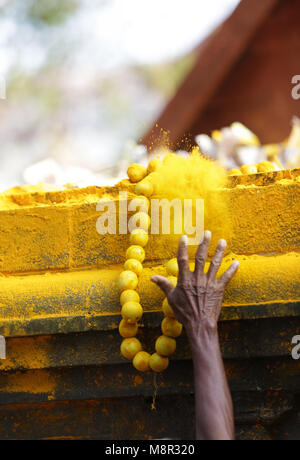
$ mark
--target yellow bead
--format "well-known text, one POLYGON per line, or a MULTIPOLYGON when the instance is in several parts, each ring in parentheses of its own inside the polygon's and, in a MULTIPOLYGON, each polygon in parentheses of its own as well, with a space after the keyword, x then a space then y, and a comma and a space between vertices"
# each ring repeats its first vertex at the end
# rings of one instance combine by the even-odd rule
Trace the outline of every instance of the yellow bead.
POLYGON ((162 356, 169 356, 173 354, 175 352, 176 348, 176 341, 172 338, 162 335, 164 336, 161 336, 156 340, 155 349, 158 354, 162 356))
POLYGON ((136 324, 131 324, 127 322, 127 321, 123 319, 120 323, 119 326, 119 331, 120 335, 124 338, 130 338, 135 337, 138 331, 138 325, 136 324))
POLYGON ((141 182, 139 182, 136 186, 135 191, 136 195, 142 195, 148 198, 152 195, 154 190, 153 186, 150 181, 145 180, 141 182))
POLYGON ((143 266, 142 265, 138 260, 134 259, 129 259, 125 262, 124 266, 125 270, 128 270, 133 272, 136 273, 137 276, 140 276, 143 270, 143 266))
POLYGON ((129 323, 134 324, 136 323, 142 318, 143 314, 143 309, 141 305, 139 303, 135 302, 128 302, 123 305, 121 312, 122 317, 129 323))
POLYGON ((242 172, 238 169, 233 169, 229 171, 228 176, 241 176, 242 174, 242 172))
POLYGON ((246 165, 241 167, 241 171, 244 175, 253 174, 257 174, 257 167, 254 165, 246 165))
POLYGON ((131 200, 129 208, 129 211, 134 211, 143 212, 147 213, 149 209, 150 205, 150 203, 149 199, 144 196, 139 196, 131 200))
POLYGON ((147 174, 147 171, 145 167, 139 164, 133 164, 128 168, 127 173, 129 178, 132 183, 135 183, 139 182, 145 178, 147 174))
POLYGON ((129 247, 126 253, 126 259, 134 259, 140 262, 141 264, 145 259, 145 252, 143 248, 140 246, 134 245, 129 247))
POLYGON ((258 164, 257 167, 259 173, 264 173, 271 172, 275 171, 275 168, 272 162, 268 161, 263 161, 258 164))
POLYGON ((149 363, 150 367, 154 372, 158 372, 158 373, 162 372, 167 369, 167 368, 169 364, 169 359, 166 357, 160 356, 159 354, 155 353, 151 356, 149 363))
POLYGON ((148 182, 150 182, 153 188, 152 196, 153 195, 158 193, 161 177, 159 173, 157 172, 154 172, 150 173, 147 179, 148 182))
POLYGON ((176 277, 172 276, 169 276, 167 279, 169 280, 173 288, 176 288, 177 284, 177 280, 178 281, 176 277))
POLYGON ((160 160, 153 158, 150 162, 147 169, 148 174, 150 174, 159 170, 162 166, 162 162, 160 160))
POLYGON ((167 273, 172 276, 177 277, 178 275, 179 270, 178 263, 176 258, 172 259, 166 264, 167 273))
POLYGON ((170 306, 167 298, 165 298, 163 302, 163 307, 162 305, 163 312, 166 317, 175 318, 175 315, 173 310, 171 306, 170 306))
POLYGON ((223 138, 223 135, 221 131, 219 130, 214 130, 211 135, 212 139, 216 142, 220 142, 223 138))
POLYGON ((171 319, 173 318, 166 317, 162 322, 162 330, 163 334, 169 337, 176 338, 180 336, 182 332, 182 328, 183 328, 182 324, 177 321, 176 319, 171 319))
POLYGON ((126 358, 127 359, 132 360, 136 355, 138 353, 142 350, 142 346, 139 340, 135 338, 128 338, 123 340, 120 348, 122 356, 126 358))
POLYGON ((147 244, 149 240, 149 237, 146 231, 142 229, 134 229, 130 235, 130 243, 133 245, 138 245, 142 247, 145 247, 147 244))
POLYGON ((149 364, 150 358, 150 354, 146 352, 140 351, 141 352, 137 353, 133 360, 133 365, 138 371, 143 372, 150 370, 149 364))
POLYGON ((142 229, 147 232, 149 229, 151 224, 151 220, 149 215, 146 213, 143 212, 139 212, 134 215, 135 221, 135 225, 138 229, 142 229))
POLYGON ((282 148, 280 144, 267 144, 262 147, 262 149, 267 158, 270 160, 280 155, 281 151, 281 147, 282 148))
POLYGON ((139 303, 140 301, 140 297, 138 293, 136 291, 132 290, 126 290, 124 291, 123 291, 120 297, 120 302, 122 307, 126 302, 135 302, 139 303))
POLYGON ((121 291, 130 290, 135 290, 138 285, 138 279, 137 275, 133 272, 129 271, 124 271, 120 274, 119 279, 119 287, 121 291))

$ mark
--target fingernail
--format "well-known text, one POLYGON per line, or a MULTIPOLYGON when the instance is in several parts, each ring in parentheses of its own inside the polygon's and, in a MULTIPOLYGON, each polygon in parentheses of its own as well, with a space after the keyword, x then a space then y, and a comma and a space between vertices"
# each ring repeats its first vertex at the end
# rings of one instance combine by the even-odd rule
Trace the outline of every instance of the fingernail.
POLYGON ((219 241, 219 245, 223 248, 226 248, 227 244, 226 240, 222 239, 219 241))
POLYGON ((188 239, 187 235, 183 235, 182 238, 182 242, 187 245, 188 243, 188 239))
POLYGON ((212 235, 211 231, 207 230, 208 231, 205 231, 204 235, 206 239, 210 239, 212 235))
POLYGON ((240 266, 240 262, 238 261, 234 261, 233 264, 234 268, 236 268, 240 266))

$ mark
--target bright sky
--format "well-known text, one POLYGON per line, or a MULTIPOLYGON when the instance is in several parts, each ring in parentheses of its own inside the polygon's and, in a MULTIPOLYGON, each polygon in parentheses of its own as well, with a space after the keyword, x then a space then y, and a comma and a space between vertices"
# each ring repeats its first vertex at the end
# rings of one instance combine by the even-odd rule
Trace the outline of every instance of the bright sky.
MULTIPOLYGON (((195 47, 208 34, 236 7, 240 0, 110 0, 103 5, 100 9, 98 0, 91 5, 91 1, 85 0, 86 6, 73 21, 72 27, 75 35, 80 35, 80 39, 85 41, 84 49, 91 51, 85 55, 87 61, 90 54, 101 56, 101 61, 100 65, 107 69, 124 64, 152 64, 170 60, 185 54, 195 47)), ((84 61, 84 55, 80 58, 84 61)))
POLYGON ((72 63, 80 66, 88 72, 98 70, 108 71, 123 66, 139 64, 154 64, 168 61, 186 54, 191 50, 231 13, 241 0, 104 0, 81 0, 82 6, 79 10, 69 21, 62 30, 49 35, 46 40, 39 35, 38 31, 33 32, 24 24, 17 24, 7 11, 0 19, 0 72, 5 74, 16 60, 23 67, 33 70, 43 64, 46 57, 46 50, 54 39, 60 37, 64 44, 69 44, 73 55, 67 57, 72 63))

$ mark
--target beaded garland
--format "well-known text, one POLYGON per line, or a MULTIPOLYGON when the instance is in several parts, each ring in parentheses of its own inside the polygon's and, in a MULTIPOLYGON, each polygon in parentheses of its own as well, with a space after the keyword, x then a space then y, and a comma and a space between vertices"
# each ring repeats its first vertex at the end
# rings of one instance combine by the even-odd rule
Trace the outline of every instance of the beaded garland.
MULTIPOLYGON (((121 346, 121 353, 123 357, 133 361, 133 366, 139 371, 144 372, 150 370, 157 372, 163 372, 169 366, 169 357, 176 351, 176 338, 180 336, 182 332, 182 325, 175 318, 174 312, 168 302, 167 298, 164 299, 162 309, 165 316, 161 324, 162 334, 156 341, 155 346, 155 353, 151 355, 143 350, 142 344, 136 337, 138 330, 138 323, 141 319, 143 314, 143 309, 140 303, 140 297, 137 291, 140 276, 142 272, 143 268, 142 264, 145 259, 145 249, 149 240, 148 232, 150 225, 149 209, 150 205, 149 200, 154 191, 153 187, 150 181, 144 180, 147 174, 151 173, 158 169, 159 165, 159 160, 152 160, 148 167, 148 171, 140 165, 131 165, 128 171, 128 175, 131 182, 136 183, 135 191, 137 196, 134 200, 136 204, 140 204, 144 211, 136 213, 134 217, 138 227, 130 233, 130 246, 126 253, 126 260, 124 266, 124 271, 120 274, 119 281, 119 287, 121 292, 120 301, 122 308, 121 313, 122 319, 119 325, 119 332, 123 339, 121 346)), ((166 266, 169 279, 175 288, 177 283, 178 269, 177 259, 173 259, 168 262, 166 266)))

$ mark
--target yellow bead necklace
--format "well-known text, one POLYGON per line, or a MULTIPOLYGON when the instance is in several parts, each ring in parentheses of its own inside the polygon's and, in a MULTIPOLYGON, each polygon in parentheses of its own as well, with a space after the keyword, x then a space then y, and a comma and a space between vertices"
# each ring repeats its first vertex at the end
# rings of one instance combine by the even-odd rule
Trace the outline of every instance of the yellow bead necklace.
MULTIPOLYGON (((145 372, 151 369, 155 372, 162 372, 169 366, 169 357, 176 351, 176 338, 180 336, 182 332, 182 326, 175 318, 174 312, 168 302, 167 298, 164 299, 162 309, 165 317, 161 323, 162 335, 156 340, 155 349, 155 353, 151 355, 143 350, 142 344, 136 337, 138 330, 138 323, 141 319, 143 314, 143 309, 140 303, 140 297, 137 291, 140 276, 142 272, 143 268, 142 264, 146 257, 144 248, 147 246, 149 240, 148 231, 150 226, 149 207, 149 199, 154 192, 153 185, 148 181, 144 180, 148 173, 159 167, 158 159, 154 165, 153 159, 149 164, 148 171, 140 165, 131 165, 128 171, 129 178, 132 182, 137 184, 135 191, 138 197, 135 201, 140 199, 144 204, 144 208, 148 208, 148 213, 144 212, 139 212, 134 215, 138 228, 132 231, 130 235, 130 246, 126 253, 126 260, 124 266, 124 271, 120 274, 119 281, 119 286, 121 294, 120 298, 122 319, 119 325, 119 332, 123 339, 121 346, 121 353, 123 357, 133 361, 133 366, 141 372, 145 372)), ((177 259, 173 259, 168 262, 166 266, 170 281, 176 286, 178 273, 177 259)))

